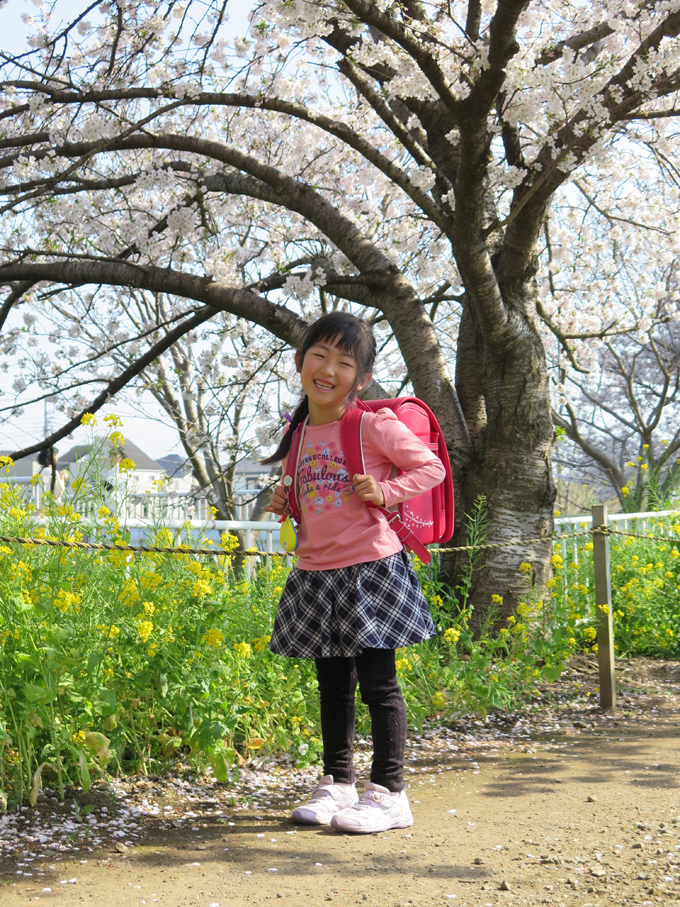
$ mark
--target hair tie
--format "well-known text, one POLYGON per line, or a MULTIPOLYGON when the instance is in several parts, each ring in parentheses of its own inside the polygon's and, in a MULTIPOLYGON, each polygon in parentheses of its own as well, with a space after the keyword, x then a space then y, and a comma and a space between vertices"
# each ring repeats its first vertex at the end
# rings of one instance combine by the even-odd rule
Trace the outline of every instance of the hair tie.
POLYGON ((287 422, 291 423, 292 421, 292 417, 290 413, 289 412, 285 412, 283 415, 283 417, 287 422))

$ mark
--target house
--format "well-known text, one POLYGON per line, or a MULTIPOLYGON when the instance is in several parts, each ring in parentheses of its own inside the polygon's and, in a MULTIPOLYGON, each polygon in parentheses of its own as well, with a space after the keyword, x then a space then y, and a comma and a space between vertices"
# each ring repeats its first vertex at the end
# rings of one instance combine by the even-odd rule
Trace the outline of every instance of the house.
POLYGON ((237 462, 234 474, 234 492, 237 493, 251 491, 258 491, 269 484, 271 480, 272 466, 265 466, 250 457, 246 457, 237 462))
MULTIPOLYGON (((137 495, 148 493, 157 494, 163 492, 172 494, 189 492, 193 486, 190 481, 181 476, 174 477, 161 488, 159 481, 165 478, 166 471, 162 465, 150 457, 134 443, 127 439, 122 447, 113 447, 107 439, 100 445, 83 444, 72 447, 63 453, 57 452, 57 469, 60 474, 67 472, 67 485, 77 478, 87 476, 89 481, 97 480, 112 487, 121 487, 121 474, 117 464, 126 458, 134 463, 134 469, 124 473, 127 492, 137 495)), ((28 485, 36 473, 43 476, 43 488, 49 487, 50 466, 41 467, 36 457, 27 457, 17 461, 9 468, 9 480, 28 485)))
MULTIPOLYGON (((176 519, 204 519, 207 515, 208 502, 204 493, 199 490, 186 457, 176 454, 170 454, 155 460, 127 438, 122 447, 112 446, 108 440, 96 445, 87 444, 74 446, 62 454, 58 453, 57 470, 63 476, 55 488, 58 498, 63 494, 69 495, 69 486, 78 478, 84 477, 88 484, 98 484, 103 491, 108 505, 120 513, 121 506, 129 517, 148 518, 160 508, 176 519), (126 459, 134 462, 134 468, 121 473, 117 464, 126 459)), ((247 457, 237 463, 234 476, 234 494, 237 518, 246 519, 258 492, 269 484, 272 468, 261 465, 257 460, 247 457)), ((36 506, 41 507, 41 493, 50 484, 50 468, 40 466, 36 458, 29 457, 15 462, 10 470, 9 479, 27 486, 36 506), (44 481, 37 486, 31 484, 31 479, 40 472, 44 481)))

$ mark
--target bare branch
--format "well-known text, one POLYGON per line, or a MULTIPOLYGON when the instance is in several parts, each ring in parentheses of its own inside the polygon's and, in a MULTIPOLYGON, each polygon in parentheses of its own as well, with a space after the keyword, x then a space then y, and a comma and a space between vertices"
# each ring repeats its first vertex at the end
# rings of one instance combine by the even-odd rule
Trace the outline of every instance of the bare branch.
POLYGON ((68 436, 81 424, 83 416, 87 413, 95 413, 103 406, 119 391, 138 375, 155 359, 171 346, 178 339, 186 333, 213 317, 215 310, 206 306, 201 312, 197 313, 190 319, 170 332, 108 385, 88 406, 56 432, 52 434, 39 443, 15 452, 10 456, 15 461, 51 447, 63 438, 68 436))

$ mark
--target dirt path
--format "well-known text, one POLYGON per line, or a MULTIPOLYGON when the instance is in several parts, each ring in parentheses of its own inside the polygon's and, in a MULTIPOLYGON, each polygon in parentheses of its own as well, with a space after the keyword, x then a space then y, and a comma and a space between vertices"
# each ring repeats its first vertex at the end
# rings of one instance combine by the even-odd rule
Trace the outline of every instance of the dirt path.
MULTIPOLYGON (((291 904, 379 905, 383 907, 442 905, 594 905, 667 905, 680 898, 680 739, 678 729, 680 665, 635 661, 619 669, 620 708, 613 714, 602 717, 594 706, 593 666, 582 658, 563 677, 557 696, 503 722, 469 722, 457 728, 414 739, 409 747, 410 798, 416 822, 412 829, 365 837, 343 836, 329 830, 294 827, 286 818, 290 772, 273 765, 242 777, 258 805, 252 809, 233 806, 234 794, 220 786, 173 788, 143 783, 141 792, 131 785, 124 803, 134 800, 149 807, 136 827, 94 847, 83 832, 69 854, 39 837, 48 817, 17 825, 14 853, 1 859, 2 907, 35 901, 102 907, 137 907, 143 905, 222 907, 282 900, 291 904)), ((313 786, 313 774, 295 775, 301 789, 313 786)), ((360 766, 368 759, 365 751, 359 755, 360 766)), ((114 802, 104 812, 114 814, 114 802)))

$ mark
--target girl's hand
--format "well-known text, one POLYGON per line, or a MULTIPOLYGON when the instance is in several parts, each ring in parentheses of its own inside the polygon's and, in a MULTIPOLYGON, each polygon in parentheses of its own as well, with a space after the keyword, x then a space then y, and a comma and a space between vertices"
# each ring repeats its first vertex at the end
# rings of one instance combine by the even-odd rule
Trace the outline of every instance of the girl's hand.
POLYGON ((264 507, 264 510, 278 515, 283 515, 288 499, 287 491, 284 486, 278 484, 275 488, 269 504, 264 507))
POLYGON ((383 491, 375 478, 370 475, 365 475, 357 474, 353 476, 353 484, 355 491, 362 502, 373 503, 380 506, 384 506, 385 502, 383 491))

